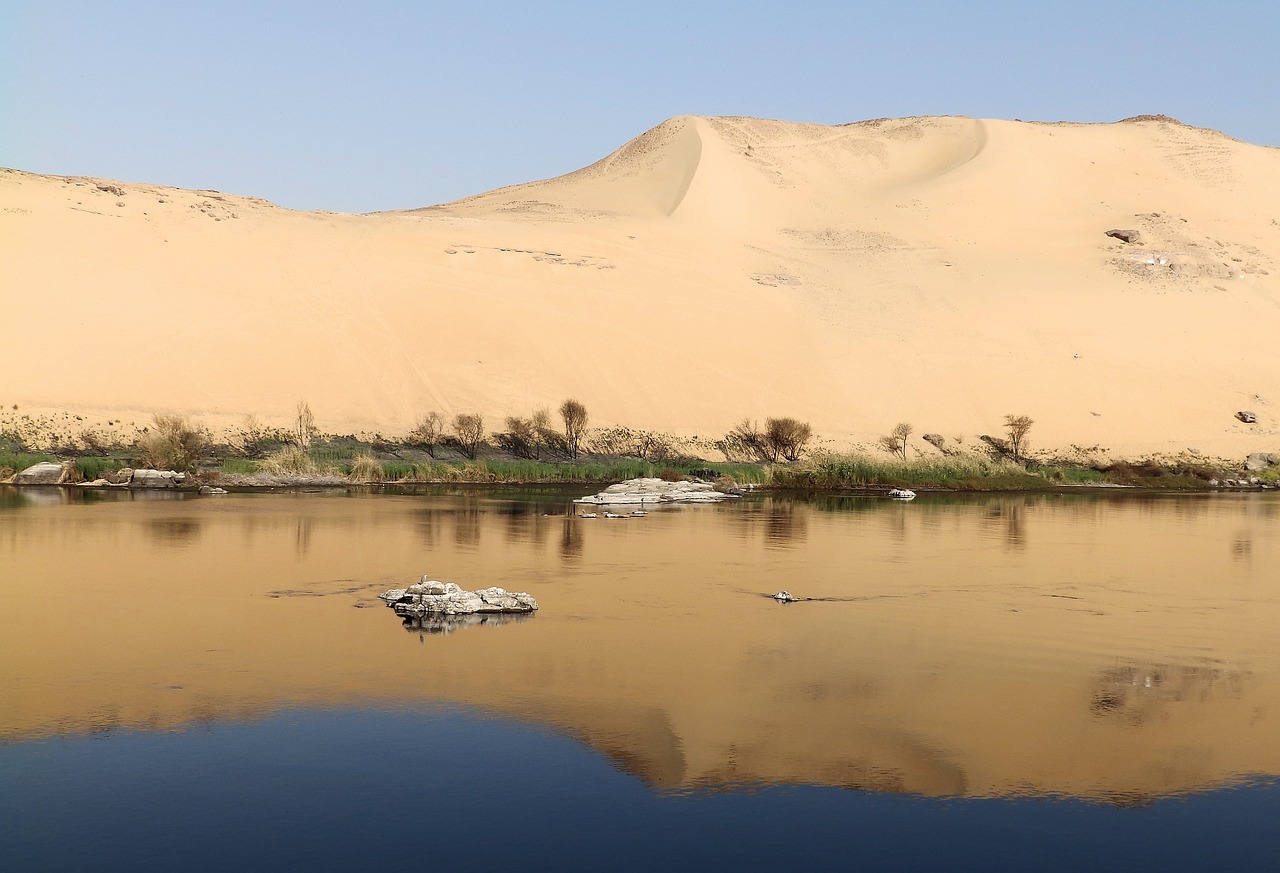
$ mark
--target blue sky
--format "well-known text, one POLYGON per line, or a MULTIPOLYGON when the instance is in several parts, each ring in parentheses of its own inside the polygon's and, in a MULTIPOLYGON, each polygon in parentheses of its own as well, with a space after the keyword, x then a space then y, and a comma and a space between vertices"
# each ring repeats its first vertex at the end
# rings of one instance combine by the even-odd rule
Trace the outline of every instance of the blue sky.
POLYGON ((367 211, 427 205, 513 183, 559 175, 590 163, 664 119, 678 114, 746 115, 833 124, 885 116, 947 114, 1044 120, 1108 121, 1142 113, 1163 113, 1259 144, 1280 146, 1280 4, 1267 0, 1131 2, 809 2, 700 2, 589 3, 403 2, 81 2, 0 0, 0 165, 44 173, 98 176, 260 196, 293 208, 367 211))

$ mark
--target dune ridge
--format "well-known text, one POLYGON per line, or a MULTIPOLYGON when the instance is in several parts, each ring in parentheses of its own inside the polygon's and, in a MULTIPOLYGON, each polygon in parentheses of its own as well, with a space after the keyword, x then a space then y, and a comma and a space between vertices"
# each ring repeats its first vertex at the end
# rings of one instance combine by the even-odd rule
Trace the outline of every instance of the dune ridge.
POLYGON ((596 425, 620 424, 689 436, 717 437, 745 416, 793 415, 810 421, 829 447, 868 444, 900 420, 970 445, 1012 413, 1035 417, 1033 447, 1140 455, 1196 451, 1222 457, 1280 448, 1280 355, 1280 152, 1155 115, 1103 125, 938 117, 882 119, 832 126, 735 117, 671 118, 582 170, 421 209, 363 215, 296 212, 251 198, 104 180, 0 171, 0 286, 10 307, 29 314, 0 348, 0 422, 24 414, 63 416, 69 427, 145 420, 155 411, 191 412, 215 427, 233 428, 248 414, 285 426, 298 399, 306 399, 327 431, 401 434, 424 412, 483 412, 490 423, 574 396, 586 404, 596 425), (1105 236, 1113 227, 1138 230, 1138 244, 1105 236), (1257 414, 1252 426, 1234 418, 1244 408, 1257 414))

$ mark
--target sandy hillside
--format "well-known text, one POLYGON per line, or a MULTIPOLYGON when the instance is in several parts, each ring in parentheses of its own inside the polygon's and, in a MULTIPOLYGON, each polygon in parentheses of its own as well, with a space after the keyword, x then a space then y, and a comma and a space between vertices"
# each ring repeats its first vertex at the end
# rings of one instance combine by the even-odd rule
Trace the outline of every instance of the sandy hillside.
POLYGON ((73 427, 148 420, 154 411, 184 411, 217 426, 235 426, 247 413, 283 426, 306 398, 324 431, 402 433, 428 410, 484 413, 489 424, 576 396, 588 406, 592 421, 715 438, 745 416, 797 415, 833 444, 868 442, 900 421, 967 442, 998 430, 1006 412, 1033 416, 1032 448, 1101 446, 1121 455, 1196 450, 1229 458, 1280 444, 1280 152, 1155 116, 1096 126, 929 117, 874 121, 834 127, 739 118, 672 118, 584 170, 415 211, 362 215, 295 212, 247 197, 0 170, 0 292, 12 317, 0 353, 0 399, 5 415, 45 415, 73 427), (1137 245, 1105 236, 1113 227, 1140 231, 1137 245), (1241 425, 1234 413, 1254 410, 1258 424, 1241 425))

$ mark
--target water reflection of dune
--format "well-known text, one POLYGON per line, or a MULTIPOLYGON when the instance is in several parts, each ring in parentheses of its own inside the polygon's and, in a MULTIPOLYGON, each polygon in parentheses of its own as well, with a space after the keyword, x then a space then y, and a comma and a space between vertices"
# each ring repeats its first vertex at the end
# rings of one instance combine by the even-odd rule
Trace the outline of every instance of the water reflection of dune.
POLYGON ((925 497, 905 506, 871 498, 802 500, 776 496, 613 523, 563 517, 545 502, 513 503, 473 494, 369 498, 226 496, 217 500, 16 506, 0 522, 0 702, 0 736, 10 741, 77 731, 161 728, 298 706, 406 705, 444 699, 564 731, 663 792, 783 783, 821 784, 935 796, 1074 795, 1123 804, 1230 783, 1245 774, 1280 774, 1280 593, 1280 502, 1252 499, 1051 496, 925 497), (540 603, 536 622, 501 616, 447 627, 418 626, 400 634, 382 609, 365 609, 371 594, 425 573, 466 583, 531 591, 540 603), (94 621, 67 623, 47 592, 84 589, 88 578, 94 621), (782 588, 816 601, 782 606, 762 596, 782 588), (182 548, 162 547, 158 531, 175 531, 182 548), (1232 543, 1251 542, 1248 560, 1232 559, 1232 543))

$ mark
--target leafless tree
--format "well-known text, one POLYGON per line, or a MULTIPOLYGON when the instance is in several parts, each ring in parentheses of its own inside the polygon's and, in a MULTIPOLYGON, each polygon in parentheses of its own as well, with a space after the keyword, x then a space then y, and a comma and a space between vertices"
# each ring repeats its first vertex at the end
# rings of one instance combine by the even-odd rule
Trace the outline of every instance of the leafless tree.
POLYGON ((298 403, 296 413, 295 432, 298 444, 301 448, 307 448, 316 434, 315 418, 308 403, 300 400, 298 403))
POLYGON ((567 451, 571 458, 577 458, 579 453, 581 441, 584 434, 588 418, 586 407, 578 401, 573 399, 566 399, 559 408, 560 415, 564 423, 564 434, 567 451))
POLYGON ((749 418, 744 418, 741 422, 728 432, 721 443, 723 450, 728 460, 747 458, 752 458, 761 462, 769 462, 775 458, 767 442, 765 434, 761 432, 757 423, 753 423, 749 418))
POLYGON ((913 431, 913 427, 908 423, 899 423, 889 434, 881 437, 878 442, 882 448, 904 461, 907 459, 907 445, 909 437, 913 431))
POLYGON ((1015 462, 1021 462, 1023 458, 1023 451, 1027 445, 1026 437, 1034 422, 1028 415, 1005 415, 1005 427, 1015 462))
POLYGON ((421 445, 431 457, 435 458, 435 450, 444 433, 444 420, 437 412, 432 411, 420 419, 416 426, 411 430, 408 436, 411 442, 421 445))
POLYGON ((475 459, 484 437, 484 423, 482 414, 464 414, 455 415, 453 424, 454 432, 460 448, 469 459, 475 459))

